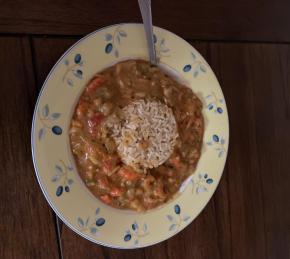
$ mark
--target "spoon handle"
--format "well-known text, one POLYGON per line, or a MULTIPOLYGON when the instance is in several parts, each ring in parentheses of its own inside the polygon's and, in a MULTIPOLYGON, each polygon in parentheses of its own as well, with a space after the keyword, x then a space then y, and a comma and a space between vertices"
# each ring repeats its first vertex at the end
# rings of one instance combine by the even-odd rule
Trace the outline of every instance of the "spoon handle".
POLYGON ((157 63, 157 61, 155 47, 153 35, 152 17, 151 8, 151 0, 138 0, 139 6, 141 13, 143 21, 145 31, 146 35, 149 52, 150 63, 154 65, 158 64, 157 63))

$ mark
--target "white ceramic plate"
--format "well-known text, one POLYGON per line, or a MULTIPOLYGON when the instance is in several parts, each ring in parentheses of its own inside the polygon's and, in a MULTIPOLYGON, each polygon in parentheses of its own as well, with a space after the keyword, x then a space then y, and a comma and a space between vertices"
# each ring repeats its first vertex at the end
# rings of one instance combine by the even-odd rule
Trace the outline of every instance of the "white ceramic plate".
POLYGON ((225 102, 221 88, 212 70, 200 54, 190 45, 182 39, 169 31, 156 27, 154 29, 157 54, 163 64, 168 67, 185 80, 203 102, 203 113, 205 120, 205 129, 202 153, 197 169, 192 176, 181 187, 181 195, 165 205, 144 213, 138 213, 115 209, 104 204, 92 195, 81 180, 76 170, 70 148, 68 134, 68 130, 75 105, 86 83, 95 73, 121 60, 132 58, 147 59, 147 46, 143 26, 139 24, 120 24, 107 27, 92 33, 80 40, 68 50, 64 54, 55 65, 49 74, 41 90, 35 109, 32 128, 32 152, 36 175, 41 188, 48 202, 60 219, 74 231, 85 238, 99 244, 111 247, 122 248, 135 248, 148 246, 170 238, 192 222, 206 205, 216 189, 222 174, 226 159, 229 139, 228 116, 225 102))

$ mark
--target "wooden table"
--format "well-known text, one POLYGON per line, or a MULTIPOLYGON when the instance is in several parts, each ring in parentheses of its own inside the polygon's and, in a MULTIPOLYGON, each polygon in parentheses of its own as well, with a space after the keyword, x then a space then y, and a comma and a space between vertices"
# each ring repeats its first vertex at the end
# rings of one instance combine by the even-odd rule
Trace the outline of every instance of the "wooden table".
POLYGON ((245 259, 290 259, 290 50, 290 1, 212 0, 194 1, 190 0, 174 1, 153 0, 154 23, 182 36, 201 52, 216 73, 226 98, 230 117, 230 144, 228 158, 223 177, 215 194, 198 218, 179 234, 164 242, 147 248, 129 251, 112 249, 93 244, 77 235, 67 227, 59 223, 42 194, 35 177, 31 157, 30 136, 32 115, 37 96, 47 74, 62 53, 79 38, 100 27, 121 22, 140 22, 140 16, 136 0, 113 1, 89 0, 84 1, 46 0, 1 0, 0 8, 0 188, 0 258, 67 258, 127 259, 131 258, 222 259, 238 258, 245 259))

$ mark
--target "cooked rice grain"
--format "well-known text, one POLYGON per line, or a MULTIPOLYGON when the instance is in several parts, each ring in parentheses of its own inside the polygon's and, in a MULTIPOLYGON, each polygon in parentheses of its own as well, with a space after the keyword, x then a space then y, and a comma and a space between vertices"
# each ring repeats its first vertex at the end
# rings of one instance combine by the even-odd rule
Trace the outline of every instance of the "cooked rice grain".
POLYGON ((106 124, 112 135, 117 145, 118 153, 124 163, 132 167, 138 171, 146 172, 146 168, 152 168, 157 167, 163 163, 169 158, 173 151, 178 133, 175 118, 171 109, 161 102, 153 101, 137 100, 122 109, 122 119, 116 124, 116 120, 108 119, 106 124))

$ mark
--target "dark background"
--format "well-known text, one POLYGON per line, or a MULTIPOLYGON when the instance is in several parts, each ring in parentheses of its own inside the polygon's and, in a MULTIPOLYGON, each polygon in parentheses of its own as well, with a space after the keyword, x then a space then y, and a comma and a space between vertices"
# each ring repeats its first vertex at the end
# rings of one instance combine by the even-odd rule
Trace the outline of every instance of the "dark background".
POLYGON ((230 148, 224 173, 216 193, 203 211, 194 222, 179 234, 166 241, 148 248, 128 251, 105 248, 85 240, 57 221, 56 217, 45 200, 37 183, 31 159, 30 136, 32 114, 38 93, 47 74, 62 53, 77 40, 88 33, 101 27, 121 22, 141 22, 137 0, 57 0, 0 0, 0 258, 69 258, 126 259, 131 258, 162 259, 166 258, 187 259, 290 259, 290 253, 290 64, 290 0, 233 0, 152 0, 154 24, 167 29, 183 37, 202 53, 213 69, 222 87, 228 106, 230 121, 230 148))

